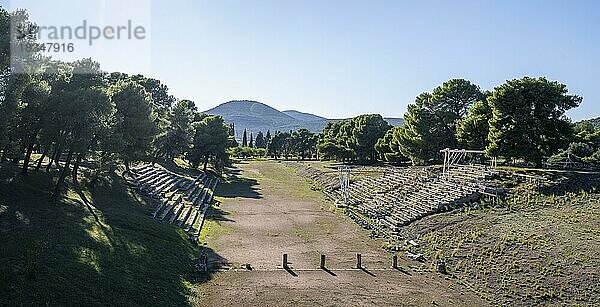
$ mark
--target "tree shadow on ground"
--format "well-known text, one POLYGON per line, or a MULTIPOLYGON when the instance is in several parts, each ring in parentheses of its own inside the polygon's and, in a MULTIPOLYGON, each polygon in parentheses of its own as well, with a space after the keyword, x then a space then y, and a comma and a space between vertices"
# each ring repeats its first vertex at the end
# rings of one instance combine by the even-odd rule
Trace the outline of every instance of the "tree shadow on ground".
POLYGON ((230 215, 230 213, 225 211, 218 207, 212 206, 211 206, 207 212, 206 219, 216 221, 223 222, 221 221, 235 222, 234 220, 230 219, 226 216, 230 215))
POLYGON ((589 192, 598 192, 600 185, 600 173, 568 172, 561 172, 559 173, 552 173, 550 179, 558 184, 540 186, 539 190, 541 194, 548 195, 554 194, 557 195, 561 195, 567 193, 577 193, 582 191, 589 192))
POLYGON ((222 270, 230 268, 231 263, 226 259, 221 256, 212 249, 205 246, 200 248, 206 253, 208 259, 208 263, 207 271, 203 272, 196 272, 194 276, 193 282, 198 283, 203 283, 211 280, 214 274, 222 270))
POLYGON ((227 177, 220 183, 215 192, 215 196, 223 197, 228 198, 237 198, 235 197, 258 199, 262 198, 262 195, 259 191, 258 184, 257 180, 249 178, 242 177, 241 170, 236 168, 232 168, 227 170, 227 177))
MULTIPOLYGON (((200 279, 194 269, 200 254, 200 247, 189 240, 189 236, 177 226, 151 219, 149 213, 153 210, 155 203, 130 191, 119 177, 114 175, 98 183, 84 194, 84 205, 76 193, 68 192, 58 201, 52 202, 48 200, 52 185, 52 178, 43 172, 32 172, 26 177, 18 177, 19 168, 1 166, 0 174, 0 234, 3 243, 0 252, 0 305, 155 305, 168 306, 188 304, 189 285, 196 280, 209 280, 214 272, 210 271, 200 279), (95 214, 91 215, 86 206, 90 206, 95 214)), ((220 256, 210 250, 210 257, 218 263, 225 262, 220 256)))

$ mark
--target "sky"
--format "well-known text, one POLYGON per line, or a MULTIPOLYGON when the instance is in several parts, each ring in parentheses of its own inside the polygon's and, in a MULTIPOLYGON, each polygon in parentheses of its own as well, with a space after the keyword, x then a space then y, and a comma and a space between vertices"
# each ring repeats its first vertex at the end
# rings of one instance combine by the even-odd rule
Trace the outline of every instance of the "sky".
POLYGON ((600 116, 600 1, 400 1, 340 1, 336 0, 278 1, 91 0, 87 1, 0 0, 2 6, 11 9, 21 7, 29 10, 30 18, 41 25, 79 25, 83 19, 95 24, 122 24, 129 20, 144 27, 147 35, 143 41, 99 41, 90 46, 85 41, 76 43, 77 54, 57 54, 52 56, 66 59, 86 55, 100 62, 104 70, 143 74, 162 80, 177 98, 194 100, 201 111, 230 100, 239 99, 257 100, 280 110, 293 109, 332 118, 345 118, 367 113, 378 113, 386 116, 401 117, 420 92, 430 91, 451 78, 465 78, 488 91, 510 79, 543 76, 567 85, 570 93, 585 97, 581 106, 567 113, 574 120, 600 116))

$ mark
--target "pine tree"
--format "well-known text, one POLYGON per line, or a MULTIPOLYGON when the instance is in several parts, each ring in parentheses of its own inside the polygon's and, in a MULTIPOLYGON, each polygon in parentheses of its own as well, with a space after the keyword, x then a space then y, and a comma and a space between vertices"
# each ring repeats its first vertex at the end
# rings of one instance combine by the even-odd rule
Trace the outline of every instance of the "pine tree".
POLYGON ((440 157, 439 150, 446 148, 455 148, 459 145, 456 136, 457 126, 474 103, 481 101, 485 98, 479 87, 464 79, 451 79, 438 87, 431 93, 424 92, 417 97, 414 104, 409 104, 404 117, 405 123, 398 133, 401 154, 410 158, 412 162, 416 164, 438 162, 440 157))
POLYGON ((550 156, 559 149, 567 146, 574 133, 572 125, 564 115, 566 111, 579 105, 583 98, 576 95, 569 95, 566 85, 543 78, 525 78, 510 80, 495 89, 493 94, 489 99, 489 103, 492 110, 492 117, 489 122, 489 131, 487 153, 491 156, 501 156, 508 159, 513 158, 521 159, 541 165, 544 158, 550 156))

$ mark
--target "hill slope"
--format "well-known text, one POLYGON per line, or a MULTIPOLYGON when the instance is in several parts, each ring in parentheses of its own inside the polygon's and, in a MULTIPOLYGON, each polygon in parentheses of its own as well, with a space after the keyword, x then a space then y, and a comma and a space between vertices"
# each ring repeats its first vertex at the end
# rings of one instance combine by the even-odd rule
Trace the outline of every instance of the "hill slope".
POLYGON ((284 113, 298 120, 303 121, 327 121, 328 119, 323 117, 308 113, 306 113, 294 110, 287 110, 281 112, 284 113))
POLYGON ((402 229, 400 234, 421 244, 412 251, 422 253, 428 259, 443 259, 450 274, 460 280, 494 305, 519 306, 564 305, 600 305, 600 292, 597 269, 600 264, 598 253, 600 249, 600 218, 598 214, 600 207, 600 196, 597 189, 600 179, 598 173, 540 172, 534 171, 528 173, 551 179, 541 187, 526 183, 519 184, 502 199, 499 205, 475 209, 467 208, 446 213, 429 216, 402 229))
MULTIPOLYGON (((305 128, 313 132, 321 132, 324 127, 328 122, 337 121, 341 119, 329 119, 316 115, 293 110, 280 111, 260 102, 247 100, 236 100, 227 102, 204 112, 207 114, 221 115, 227 123, 235 123, 235 138, 241 141, 244 129, 248 130, 248 134, 252 132, 254 136, 261 130, 264 134, 268 129, 272 133, 276 131, 283 131, 296 130, 301 128, 305 128)), ((402 125, 404 121, 402 118, 384 118, 390 124, 396 126, 402 125)))
POLYGON ((404 118, 400 118, 384 117, 384 121, 385 119, 390 125, 395 126, 400 126, 404 125, 404 118))
MULTIPOLYGON (((268 129, 272 133, 277 130, 281 131, 294 130, 301 128, 309 128, 300 121, 263 103, 252 101, 232 101, 224 103, 203 113, 208 114, 221 115, 227 123, 235 123, 235 135, 238 140, 242 139, 243 131, 245 128, 249 133, 252 132, 255 136, 258 131, 265 133, 268 129)), ((311 127, 310 131, 317 131, 318 129, 311 127)))
POLYGON ((154 220, 148 217, 157 203, 136 196, 126 187, 120 177, 115 175, 80 194, 70 190, 59 201, 49 201, 53 178, 46 173, 32 172, 24 177, 19 174, 19 168, 12 164, 1 162, 0 168, 0 241, 0 306, 74 305, 99 306, 113 305, 124 306, 152 305, 165 306, 182 306, 188 303, 189 288, 196 278, 191 268, 199 253, 199 247, 188 240, 188 236, 175 225, 154 220), (84 198, 90 203, 96 216, 92 216, 84 204, 84 198))

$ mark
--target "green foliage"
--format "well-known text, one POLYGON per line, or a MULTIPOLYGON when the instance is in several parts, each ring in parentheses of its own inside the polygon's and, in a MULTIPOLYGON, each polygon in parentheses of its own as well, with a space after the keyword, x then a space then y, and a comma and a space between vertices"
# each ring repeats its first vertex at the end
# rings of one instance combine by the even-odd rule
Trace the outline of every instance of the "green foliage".
POLYGON ((242 145, 243 147, 247 147, 248 145, 247 132, 245 128, 243 134, 242 145))
POLYGON ((319 153, 319 157, 324 160, 329 160, 333 159, 338 160, 342 160, 345 156, 344 152, 345 148, 345 141, 338 137, 340 134, 341 127, 344 122, 329 122, 325 126, 317 144, 317 149, 319 153))
POLYGON ((150 94, 152 105, 156 112, 167 112, 177 100, 174 97, 168 93, 168 89, 166 85, 162 84, 160 80, 155 79, 146 77, 142 75, 135 75, 130 77, 131 80, 134 81, 143 86, 146 92, 150 94))
POLYGON ((457 130, 456 135, 458 142, 462 148, 477 150, 484 150, 488 144, 489 122, 492 116, 492 111, 487 101, 486 100, 476 102, 469 110, 468 116, 460 120, 457 126, 457 130))
MULTIPOLYGON (((89 58, 67 63, 53 60, 38 52, 33 52, 15 62, 10 62, 9 30, 11 22, 26 30, 36 26, 28 18, 27 11, 21 10, 9 13, 0 7, 0 161, 10 159, 16 163, 23 159, 22 173, 27 174, 34 151, 42 154, 36 163, 36 171, 47 159, 46 171, 50 170, 53 166, 60 169, 53 196, 58 196, 66 177, 70 172, 76 185, 79 164, 86 163, 86 170, 96 175, 93 181, 97 181, 99 176, 107 176, 110 162, 124 161, 127 167, 131 162, 145 160, 154 152, 154 158, 164 157, 171 160, 191 151, 189 147, 192 142, 194 151, 188 156, 196 157, 198 152, 211 160, 219 169, 227 160, 226 147, 235 146, 234 138, 228 138, 230 131, 229 126, 223 129, 223 123, 213 125, 206 115, 198 113, 194 102, 187 100, 177 101, 161 81, 143 76, 115 72, 108 74, 102 71, 98 63, 89 58), (18 65, 10 68, 10 64, 18 65)), ((19 39, 19 43, 36 43, 35 38, 27 36, 19 39)))
MULTIPOLYGON (((317 152, 316 145, 318 136, 306 129, 299 129, 299 130, 287 132, 276 132, 274 136, 270 138, 267 144, 266 154, 277 159, 282 156, 288 158, 292 155, 302 159, 314 157, 317 152)), ((270 136, 269 130, 266 135, 270 136)))
POLYGON ((589 123, 592 127, 597 129, 600 128, 600 117, 596 117, 594 118, 593 118, 581 121, 580 123, 585 122, 589 122, 589 123))
POLYGON ((587 144, 593 148, 600 148, 600 127, 596 127, 591 121, 583 121, 575 125, 575 131, 576 135, 574 140, 577 142, 583 142, 587 144))
POLYGON ((196 168, 201 162, 205 171, 208 163, 211 161, 217 170, 222 169, 228 160, 227 150, 232 144, 229 134, 230 127, 223 120, 222 116, 210 115, 205 117, 200 121, 194 124, 193 146, 188 152, 187 157, 196 168))
POLYGON ((350 120, 346 120, 338 122, 329 122, 325 127, 322 134, 317 143, 317 148, 321 159, 333 159, 341 161, 374 162, 377 160, 377 153, 375 146, 379 138, 383 137, 391 127, 379 114, 368 114, 366 115, 361 115, 350 120))
POLYGON ((296 155, 301 157, 303 159, 311 156, 316 153, 316 144, 318 139, 317 135, 311 132, 307 129, 302 128, 295 131, 291 134, 291 139, 290 141, 292 149, 296 155))
POLYGON ((265 149, 267 144, 266 145, 266 140, 261 130, 257 134, 255 141, 255 147, 257 148, 261 148, 265 149))
POLYGON ((392 163, 396 163, 407 162, 409 161, 408 157, 404 156, 400 151, 400 138, 399 138, 402 128, 400 127, 394 127, 387 131, 384 137, 380 138, 375 145, 375 148, 378 154, 378 158, 384 161, 392 163))
POLYGON ((556 154, 549 158, 548 163, 556 163, 568 161, 575 162, 596 164, 600 164, 600 128, 596 128, 590 121, 583 121, 575 125, 575 133, 574 142, 569 144, 568 148, 561 150, 556 154))
POLYGON ((590 163, 597 164, 597 165, 600 164, 600 149, 597 149, 591 156, 586 158, 585 161, 590 163))
POLYGON ((8 68, 10 64, 10 13, 5 10, 4 8, 0 7, 0 71, 4 77, 4 73, 8 68))
POLYGON ((152 142, 157 128, 154 121, 156 115, 152 112, 151 97, 142 86, 134 82, 128 81, 121 81, 110 88, 111 97, 116 106, 115 123, 114 134, 115 144, 120 157, 127 164, 132 161, 137 161, 142 160, 148 157, 151 142, 152 142))
POLYGON ((275 134, 270 140, 267 146, 267 154, 274 157, 277 160, 282 154, 288 157, 290 153, 290 133, 286 132, 275 132, 275 134))
POLYGON ((182 154, 188 150, 193 134, 192 124, 194 121, 196 110, 195 104, 191 101, 187 100, 183 100, 176 103, 175 105, 169 113, 169 124, 167 130, 158 137, 155 143, 156 150, 155 157, 164 156, 170 160, 173 160, 177 156, 182 154))
POLYGON ((230 149, 228 152, 230 155, 239 158, 261 157, 263 157, 266 155, 266 149, 264 148, 254 148, 248 147, 238 146, 230 149))
POLYGON ((361 115, 351 120, 353 126, 350 140, 347 144, 353 153, 353 157, 359 162, 375 162, 377 157, 376 153, 375 146, 379 138, 383 137, 392 126, 387 123, 379 114, 371 114, 367 115, 361 115))
POLYGON ((540 165, 544 157, 550 156, 559 149, 565 147, 572 138, 574 133, 572 125, 565 116, 565 111, 578 106, 583 99, 577 95, 568 95, 567 86, 544 78, 525 78, 511 80, 496 88, 489 100, 493 115, 490 121, 489 145, 486 149, 489 156, 502 156, 506 158, 518 158, 540 165))
POLYGON ((405 114, 405 124, 398 134, 400 146, 400 152, 410 158, 414 164, 430 163, 440 161, 439 150, 446 148, 454 148, 458 147, 457 132, 457 127, 470 109, 476 102, 483 101, 484 97, 478 86, 464 79, 452 79, 435 88, 432 93, 422 93, 416 98, 415 103, 408 106, 408 110, 405 114))

